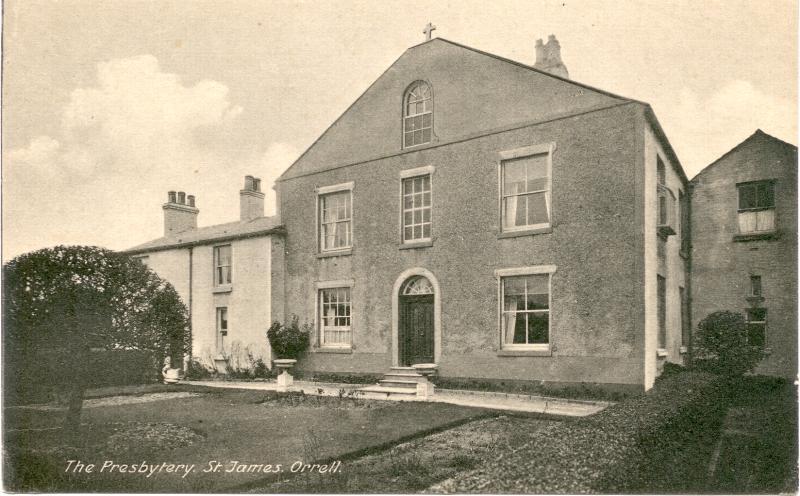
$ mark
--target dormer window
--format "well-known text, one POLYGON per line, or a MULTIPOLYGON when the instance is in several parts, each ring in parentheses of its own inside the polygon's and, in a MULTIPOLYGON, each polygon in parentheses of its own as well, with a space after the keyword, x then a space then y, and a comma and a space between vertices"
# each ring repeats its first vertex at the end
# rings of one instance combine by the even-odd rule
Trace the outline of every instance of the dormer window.
POLYGON ((432 130, 433 102, 432 91, 430 85, 422 81, 418 81, 411 85, 404 98, 403 143, 404 148, 416 146, 431 142, 432 130))

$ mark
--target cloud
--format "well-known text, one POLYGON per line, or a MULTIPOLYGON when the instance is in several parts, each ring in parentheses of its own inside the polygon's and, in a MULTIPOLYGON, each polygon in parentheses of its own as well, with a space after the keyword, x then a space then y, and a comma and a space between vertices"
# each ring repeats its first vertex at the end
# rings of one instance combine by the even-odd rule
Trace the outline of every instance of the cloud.
POLYGON ((797 134, 797 118, 796 107, 792 102, 765 93, 748 81, 732 80, 723 86, 716 92, 704 98, 688 88, 682 89, 677 104, 659 113, 663 119, 671 140, 690 178, 758 129, 790 142, 795 142, 797 134))
MULTIPOLYGON (((24 251, 58 243, 96 244, 113 248, 124 248, 161 235, 161 205, 167 190, 181 188, 216 197, 220 182, 232 183, 237 172, 258 173, 251 169, 282 167, 291 150, 287 145, 273 145, 267 152, 270 158, 255 149, 235 158, 208 138, 234 127, 243 108, 230 103, 228 86, 216 81, 203 81, 186 85, 178 75, 162 71, 155 56, 144 55, 99 63, 95 85, 75 89, 62 111, 60 136, 37 136, 27 146, 7 151, 3 171, 4 260, 24 251)), ((222 207, 221 215, 234 211, 229 198, 208 204, 222 207)), ((212 209, 206 220, 223 221, 214 216, 212 209)))

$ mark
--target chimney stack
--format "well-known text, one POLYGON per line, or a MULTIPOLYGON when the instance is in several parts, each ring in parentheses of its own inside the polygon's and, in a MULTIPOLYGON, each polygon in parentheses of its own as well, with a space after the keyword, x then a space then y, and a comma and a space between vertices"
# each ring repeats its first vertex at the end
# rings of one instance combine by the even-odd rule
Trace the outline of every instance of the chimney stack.
POLYGON ((535 47, 536 53, 536 61, 533 67, 538 69, 563 78, 568 79, 569 77, 568 71, 561 58, 560 45, 554 34, 548 36, 548 41, 545 45, 541 39, 537 39, 535 47))
POLYGON ((168 201, 163 205, 164 215, 164 235, 167 236, 176 234, 197 228, 197 219, 199 211, 195 206, 195 197, 192 195, 186 196, 185 192, 181 191, 176 193, 175 191, 168 191, 168 201), (186 201, 188 198, 188 205, 186 201))
POLYGON ((261 190, 261 180, 248 174, 245 179, 244 189, 240 190, 240 221, 249 221, 264 216, 264 201, 265 195, 261 190))

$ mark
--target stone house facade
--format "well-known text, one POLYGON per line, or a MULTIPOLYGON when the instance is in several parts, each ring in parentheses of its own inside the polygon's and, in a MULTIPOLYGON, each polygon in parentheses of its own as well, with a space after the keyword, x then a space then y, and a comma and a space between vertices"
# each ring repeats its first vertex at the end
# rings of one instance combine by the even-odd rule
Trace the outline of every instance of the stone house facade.
POLYGON ((755 133, 704 169, 691 180, 692 260, 692 328, 713 311, 726 310, 741 312, 748 319, 749 338, 764 346, 769 354, 755 372, 794 378, 797 373, 797 148, 757 129, 755 133))
POLYGON ((311 349, 296 366, 301 372, 375 376, 398 366, 435 363, 439 376, 455 381, 540 382, 554 387, 587 384, 632 392, 649 390, 667 362, 683 364, 691 348, 691 333, 701 318, 717 309, 745 310, 772 352, 758 372, 794 376, 797 364, 796 148, 759 131, 689 182, 650 105, 569 80, 557 40, 552 35, 546 44, 537 40, 533 67, 439 38, 408 48, 275 182, 277 215, 266 218, 259 179, 247 175, 240 197, 240 220, 198 229, 194 198, 171 192, 165 206, 165 236, 129 250, 175 286, 192 313, 193 357, 210 366, 220 357, 239 367, 261 358, 271 367, 265 332, 272 321, 284 322, 293 315, 314 327, 311 349))
POLYGON ((554 38, 536 52, 547 54, 558 75, 438 38, 410 48, 383 73, 277 181, 278 215, 286 230, 284 310, 316 325, 313 347, 297 367, 309 371, 355 374, 380 374, 392 366, 434 362, 442 378, 508 381, 537 381, 556 384, 593 383, 626 390, 648 390, 666 361, 682 363, 687 323, 679 317, 688 295, 687 257, 680 224, 688 201, 688 181, 650 106, 569 80, 563 64, 553 64, 554 38))
POLYGON ((258 177, 246 176, 244 189, 240 190, 240 219, 235 222, 197 228, 198 210, 193 196, 187 196, 182 192, 169 192, 168 201, 164 205, 164 236, 127 250, 128 254, 137 257, 174 286, 189 310, 192 336, 192 357, 207 367, 218 367, 224 372, 225 362, 235 368, 249 368, 259 358, 271 367, 271 356, 265 333, 271 322, 283 317, 272 309, 273 301, 281 301, 282 295, 273 294, 273 288, 282 288, 283 260, 283 231, 276 218, 264 216, 264 197, 258 177))

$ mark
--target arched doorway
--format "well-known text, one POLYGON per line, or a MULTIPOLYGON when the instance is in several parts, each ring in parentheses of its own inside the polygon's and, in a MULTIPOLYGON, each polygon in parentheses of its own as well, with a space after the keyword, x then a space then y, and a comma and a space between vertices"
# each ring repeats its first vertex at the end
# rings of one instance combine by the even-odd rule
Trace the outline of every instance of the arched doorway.
POLYGON ((398 361, 400 366, 409 366, 420 363, 435 363, 435 290, 430 280, 422 275, 415 275, 405 280, 401 287, 398 297, 398 361))

